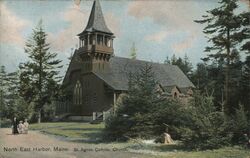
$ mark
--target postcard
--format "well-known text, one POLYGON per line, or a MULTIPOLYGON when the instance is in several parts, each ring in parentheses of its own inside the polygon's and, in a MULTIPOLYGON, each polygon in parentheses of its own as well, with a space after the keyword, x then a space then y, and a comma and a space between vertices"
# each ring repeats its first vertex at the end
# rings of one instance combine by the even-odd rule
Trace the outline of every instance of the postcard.
POLYGON ((184 1, 180 0, 0 0, 0 158, 140 158, 189 158, 193 157, 210 158, 225 157, 250 158, 250 22, 250 0, 215 0, 211 1, 191 0, 184 1))

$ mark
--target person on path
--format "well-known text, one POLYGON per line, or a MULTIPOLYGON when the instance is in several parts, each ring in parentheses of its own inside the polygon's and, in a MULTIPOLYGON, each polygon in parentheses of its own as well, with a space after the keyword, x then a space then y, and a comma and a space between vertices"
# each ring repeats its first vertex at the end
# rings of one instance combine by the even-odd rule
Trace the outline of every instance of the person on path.
POLYGON ((15 134, 13 135, 18 134, 18 122, 16 117, 14 117, 12 124, 12 134, 15 134))
POLYGON ((23 122, 24 128, 24 134, 28 134, 29 123, 28 122, 26 118, 24 124, 23 122))

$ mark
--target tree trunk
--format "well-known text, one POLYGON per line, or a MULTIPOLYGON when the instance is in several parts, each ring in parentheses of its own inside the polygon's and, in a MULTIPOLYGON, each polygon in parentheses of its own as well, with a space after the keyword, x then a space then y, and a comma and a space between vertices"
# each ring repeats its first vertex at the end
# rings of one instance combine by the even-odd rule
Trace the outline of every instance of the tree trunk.
POLYGON ((38 122, 36 123, 40 124, 41 122, 41 110, 39 110, 38 113, 38 122))

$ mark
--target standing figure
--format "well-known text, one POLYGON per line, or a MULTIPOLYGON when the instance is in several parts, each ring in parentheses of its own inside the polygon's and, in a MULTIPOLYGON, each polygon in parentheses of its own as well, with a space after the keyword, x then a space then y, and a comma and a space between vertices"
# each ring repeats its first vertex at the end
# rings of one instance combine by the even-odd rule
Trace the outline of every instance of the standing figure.
POLYGON ((26 118, 24 124, 23 122, 24 128, 24 134, 28 134, 28 130, 29 124, 27 121, 27 120, 26 118))
POLYGON ((164 124, 166 127, 164 135, 164 144, 174 144, 174 142, 170 135, 168 131, 169 126, 166 124, 164 124))
POLYGON ((18 134, 18 122, 16 118, 17 117, 14 117, 12 125, 12 134, 18 134))
POLYGON ((23 121, 19 121, 18 128, 18 130, 19 134, 22 134, 24 129, 23 121))

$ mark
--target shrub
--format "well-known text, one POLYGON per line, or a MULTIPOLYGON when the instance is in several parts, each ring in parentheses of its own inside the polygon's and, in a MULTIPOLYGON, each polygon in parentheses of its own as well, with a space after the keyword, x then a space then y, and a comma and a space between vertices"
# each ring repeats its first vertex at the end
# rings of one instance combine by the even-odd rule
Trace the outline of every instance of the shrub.
POLYGON ((11 127, 12 123, 13 122, 9 119, 4 118, 0 119, 0 128, 7 128, 11 127))
POLYGON ((218 148, 229 145, 231 141, 233 135, 233 131, 230 131, 230 127, 228 123, 227 119, 223 112, 218 112, 213 104, 213 98, 210 96, 205 96, 197 94, 194 98, 186 112, 189 115, 186 115, 190 123, 184 124, 179 128, 178 127, 177 132, 181 135, 181 139, 186 147, 194 149, 213 149, 218 148))
POLYGON ((243 145, 245 142, 244 134, 248 134, 249 137, 250 133, 250 121, 248 115, 248 114, 242 105, 240 105, 238 110, 237 108, 235 114, 232 118, 231 121, 231 131, 233 131, 234 135, 232 141, 233 144, 238 144, 243 145))

